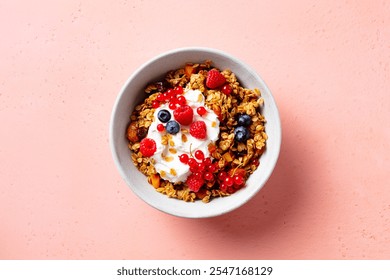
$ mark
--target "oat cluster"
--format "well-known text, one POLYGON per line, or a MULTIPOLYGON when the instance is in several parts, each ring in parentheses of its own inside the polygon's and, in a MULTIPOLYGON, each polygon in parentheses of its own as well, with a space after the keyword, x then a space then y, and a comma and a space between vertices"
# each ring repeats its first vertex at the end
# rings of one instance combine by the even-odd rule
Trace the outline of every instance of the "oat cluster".
MULTIPOLYGON (((208 147, 211 156, 218 169, 214 171, 216 179, 221 171, 231 175, 237 172, 244 175, 246 180, 259 166, 260 158, 266 147, 267 135, 265 129, 265 119, 261 112, 264 101, 258 89, 249 89, 242 86, 233 72, 228 69, 218 69, 212 65, 211 61, 206 61, 202 63, 187 63, 182 68, 169 71, 163 80, 149 83, 145 88, 145 98, 142 103, 136 106, 130 117, 130 122, 126 134, 129 141, 128 147, 132 151, 131 158, 135 165, 147 178, 149 183, 159 192, 170 197, 189 202, 201 200, 207 204, 212 198, 232 195, 236 190, 232 187, 222 190, 218 179, 206 182, 198 192, 192 192, 184 182, 174 184, 162 178, 155 170, 153 159, 149 157, 144 157, 140 151, 140 141, 147 136, 149 126, 153 123, 155 110, 153 103, 159 94, 170 88, 178 86, 201 91, 205 97, 205 104, 208 108, 213 110, 220 120, 220 130, 219 139, 208 147), (231 94, 225 94, 219 89, 209 89, 205 83, 208 72, 213 69, 217 69, 225 78, 231 89, 231 94), (237 125, 237 119, 240 114, 248 114, 252 120, 249 127, 250 137, 244 142, 235 141, 234 129, 237 125)), ((164 145, 171 145, 169 135, 163 137, 164 145)))

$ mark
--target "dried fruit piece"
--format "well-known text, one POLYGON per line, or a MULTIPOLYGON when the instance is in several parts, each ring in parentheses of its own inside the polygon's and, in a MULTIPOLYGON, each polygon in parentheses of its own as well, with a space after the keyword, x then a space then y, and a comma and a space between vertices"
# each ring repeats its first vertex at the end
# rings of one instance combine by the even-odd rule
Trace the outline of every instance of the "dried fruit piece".
POLYGON ((139 141, 139 138, 137 134, 137 130, 138 128, 136 122, 131 122, 129 126, 128 125, 127 133, 127 137, 130 142, 134 143, 139 141))
POLYGON ((157 174, 153 174, 149 176, 148 181, 153 187, 157 189, 158 187, 159 189, 160 183, 160 176, 157 174))
POLYGON ((191 77, 191 75, 195 73, 195 67, 194 69, 193 65, 188 64, 186 65, 185 66, 184 71, 186 76, 189 78, 191 77))
POLYGON ((229 153, 231 152, 226 152, 225 155, 224 153, 222 157, 226 160, 225 161, 229 163, 233 161, 233 158, 231 154, 229 153))

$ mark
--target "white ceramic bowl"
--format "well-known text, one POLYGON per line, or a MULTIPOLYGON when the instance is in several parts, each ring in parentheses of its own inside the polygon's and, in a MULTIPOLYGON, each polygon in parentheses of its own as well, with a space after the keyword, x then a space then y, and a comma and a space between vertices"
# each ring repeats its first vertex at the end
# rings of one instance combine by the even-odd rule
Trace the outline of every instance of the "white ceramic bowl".
POLYGON ((259 77, 253 69, 243 62, 232 56, 219 50, 206 48, 192 47, 175 49, 157 56, 144 64, 130 76, 120 91, 112 111, 109 134, 110 145, 115 163, 121 175, 135 194, 150 205, 164 212, 177 216, 191 218, 199 218, 216 216, 226 213, 243 205, 261 189, 272 173, 278 159, 281 142, 281 125, 278 110, 273 97, 263 80, 259 77), (136 104, 140 103, 145 96, 143 89, 149 83, 163 77, 167 71, 181 67, 187 62, 203 62, 208 59, 212 61, 213 65, 221 69, 229 68, 235 73, 240 83, 247 88, 259 88, 264 99, 263 114, 267 120, 266 131, 268 137, 266 150, 260 159, 260 166, 248 179, 245 187, 232 195, 227 197, 213 199, 208 203, 197 201, 193 203, 170 198, 165 195, 159 193, 147 182, 147 178, 137 170, 131 159, 131 154, 125 134, 129 121, 129 117, 136 104))

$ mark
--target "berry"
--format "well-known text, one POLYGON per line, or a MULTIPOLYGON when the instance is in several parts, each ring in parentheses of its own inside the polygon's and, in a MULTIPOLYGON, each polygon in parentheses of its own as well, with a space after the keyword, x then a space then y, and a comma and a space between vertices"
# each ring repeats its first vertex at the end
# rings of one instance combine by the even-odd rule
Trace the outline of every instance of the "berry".
POLYGON ((199 160, 203 160, 204 158, 204 153, 200 150, 195 151, 195 155, 194 153, 195 158, 199 160))
POLYGON ((200 172, 194 172, 193 175, 194 173, 195 177, 200 178, 202 178, 203 174, 200 172))
POLYGON ((182 95, 181 95, 176 98, 177 102, 177 104, 181 105, 182 106, 186 105, 187 101, 185 97, 182 95))
POLYGON ((163 101, 168 101, 169 99, 169 97, 168 92, 165 92, 162 94, 162 98, 161 99, 165 100, 163 101))
POLYGON ((179 123, 173 120, 170 120, 166 125, 166 131, 170 134, 176 134, 180 131, 180 127, 179 123))
POLYGON ((188 165, 191 167, 197 167, 197 161, 193 158, 189 158, 188 161, 188 165))
POLYGON ((230 95, 232 91, 232 87, 228 84, 225 84, 222 88, 223 89, 221 89, 224 94, 226 95, 230 95))
POLYGON ((198 192, 200 188, 201 188, 204 183, 204 181, 202 177, 200 176, 194 175, 196 174, 193 174, 189 175, 186 181, 186 183, 191 191, 198 192))
POLYGON ((197 110, 198 115, 202 116, 206 114, 207 112, 207 110, 202 106, 200 107, 198 107, 197 110))
POLYGON ((156 107, 157 109, 160 105, 159 101, 155 100, 152 102, 152 107, 156 109, 156 107))
POLYGON ((211 160, 208 156, 207 158, 205 158, 204 157, 203 162, 208 169, 209 169, 212 164, 211 160))
POLYGON ((174 93, 174 90, 172 89, 168 89, 167 92, 168 98, 171 99, 174 93))
POLYGON ((201 139, 205 139, 207 134, 207 129, 206 125, 204 121, 196 121, 192 123, 190 127, 190 133, 194 138, 201 139))
POLYGON ((243 177, 239 175, 236 175, 233 177, 234 185, 239 186, 240 186, 244 183, 244 179, 243 177))
POLYGON ((228 175, 233 177, 237 175, 242 177, 244 178, 246 177, 246 173, 247 173, 245 169, 241 168, 236 168, 234 169, 230 169, 228 173, 228 174, 230 174, 228 175))
POLYGON ((225 77, 217 70, 215 69, 213 69, 209 71, 206 79, 206 86, 211 89, 214 89, 219 87, 223 85, 226 81, 225 77))
POLYGON ((174 88, 174 92, 177 94, 183 94, 184 92, 184 90, 182 86, 177 86, 174 88))
POLYGON ((220 190, 226 192, 228 187, 225 183, 221 183, 223 184, 220 184, 220 190))
POLYGON ((193 117, 193 110, 190 106, 186 105, 178 107, 174 110, 173 114, 176 121, 183 125, 189 125, 192 123, 193 117))
POLYGON ((218 173, 218 178, 220 181, 224 181, 227 176, 228 178, 228 174, 224 171, 222 171, 218 173))
POLYGON ((214 163, 210 164, 207 168, 209 171, 213 173, 217 171, 218 168, 217 163, 214 163))
POLYGON ((239 142, 243 142, 247 140, 249 137, 249 132, 247 128, 243 126, 239 126, 234 129, 235 141, 239 142))
POLYGON ((212 181, 214 179, 214 175, 210 172, 205 172, 203 176, 203 178, 207 181, 212 181))
POLYGON ((234 182, 234 179, 232 177, 228 176, 224 179, 224 182, 228 187, 233 186, 234 182))
POLYGON ((160 132, 164 131, 165 129, 164 125, 162 124, 158 124, 157 126, 157 130, 160 132))
POLYGON ((259 166, 260 163, 258 159, 253 159, 251 164, 257 166, 255 167, 259 166))
POLYGON ((160 110, 157 115, 158 118, 161 122, 166 123, 171 119, 171 115, 169 111, 165 109, 161 110, 160 110))
POLYGON ((201 163, 198 163, 198 166, 197 170, 201 172, 203 172, 206 168, 205 164, 203 162, 199 162, 201 163))
POLYGON ((180 163, 181 162, 185 164, 187 164, 189 159, 189 156, 187 154, 183 154, 179 156, 180 163))
POLYGON ((250 116, 246 114, 241 114, 243 115, 239 115, 238 120, 238 125, 241 126, 247 127, 251 124, 251 120, 252 121, 250 116))
POLYGON ((160 93, 160 95, 159 93, 156 99, 156 100, 161 102, 165 101, 165 98, 163 93, 160 93))
POLYGON ((177 104, 174 102, 170 102, 168 106, 170 108, 168 109, 175 110, 177 108, 177 104))
POLYGON ((189 172, 195 173, 199 171, 198 168, 198 164, 194 165, 191 165, 189 169, 191 171, 189 172))
POLYGON ((156 143, 153 139, 149 138, 145 138, 141 140, 140 145, 140 151, 144 157, 149 157, 153 156, 156 151, 156 143))

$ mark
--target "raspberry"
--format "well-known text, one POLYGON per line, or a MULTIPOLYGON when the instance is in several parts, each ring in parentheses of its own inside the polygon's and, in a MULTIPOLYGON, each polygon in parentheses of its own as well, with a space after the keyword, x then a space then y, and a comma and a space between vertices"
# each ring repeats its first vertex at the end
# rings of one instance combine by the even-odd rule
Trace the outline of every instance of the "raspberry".
POLYGON ((190 134, 194 137, 198 139, 205 139, 207 134, 207 129, 206 125, 204 121, 196 121, 192 123, 190 127, 190 134))
POLYGON ((201 188, 204 183, 204 179, 200 176, 194 175, 196 174, 192 174, 188 176, 186 183, 191 191, 198 192, 200 188, 201 188))
POLYGON ((176 121, 183 125, 188 125, 192 123, 193 117, 193 110, 190 106, 186 105, 178 107, 174 110, 173 114, 176 121))
POLYGON ((211 89, 214 89, 219 87, 225 84, 226 80, 224 76, 217 70, 215 69, 213 69, 209 71, 206 79, 206 86, 211 89))
POLYGON ((153 139, 149 138, 145 138, 141 140, 140 145, 140 152, 141 152, 143 156, 147 157, 151 157, 156 151, 156 143, 153 139))

